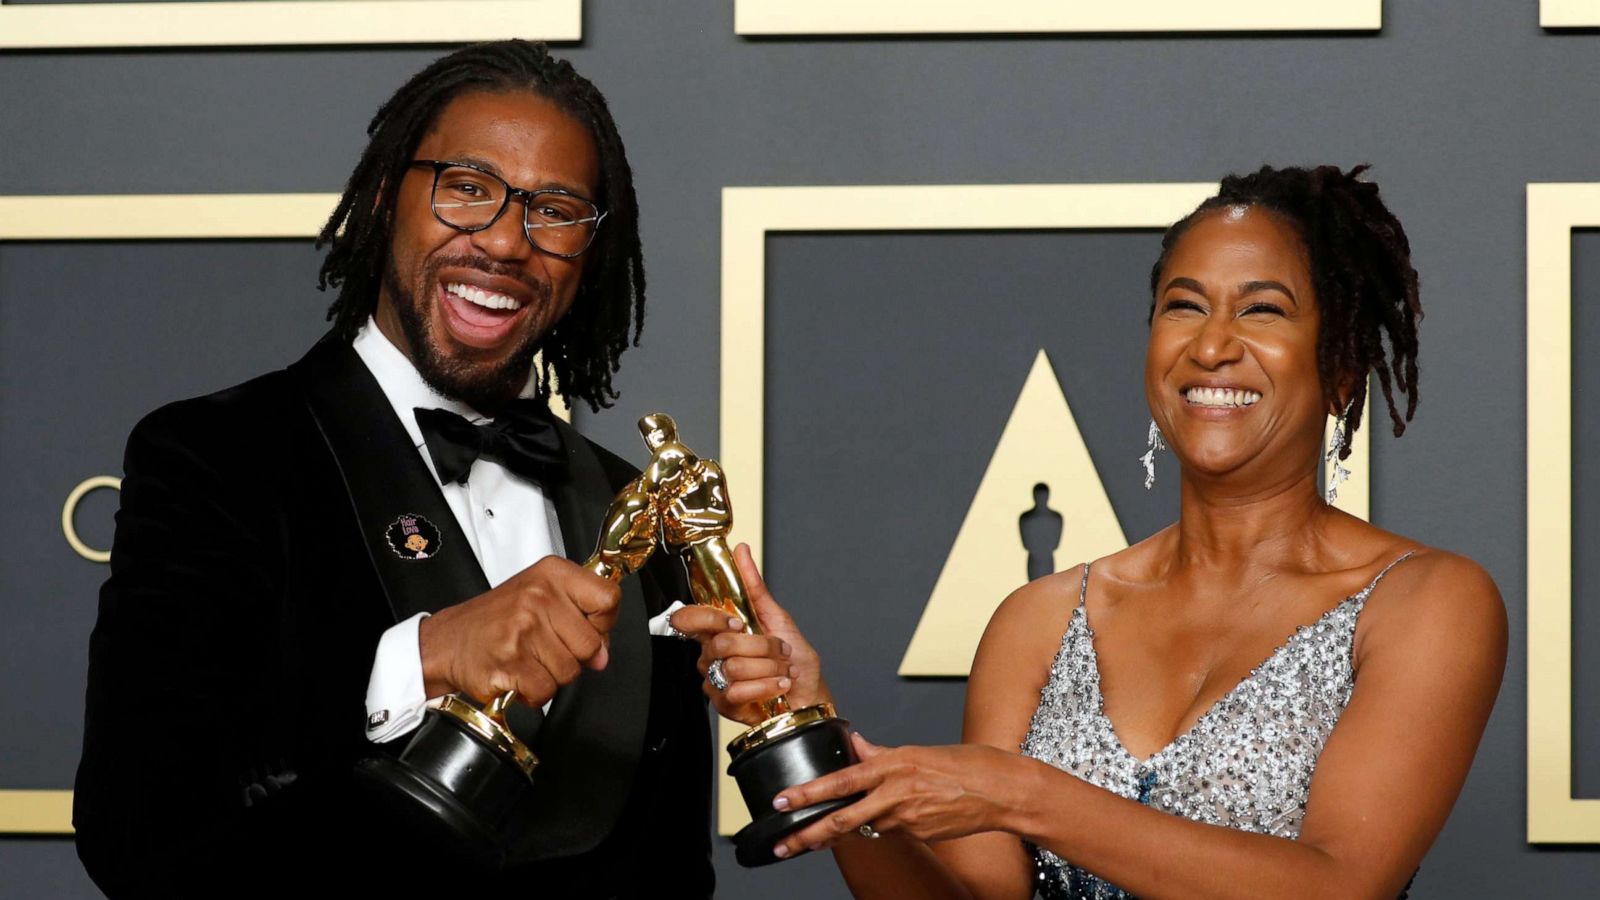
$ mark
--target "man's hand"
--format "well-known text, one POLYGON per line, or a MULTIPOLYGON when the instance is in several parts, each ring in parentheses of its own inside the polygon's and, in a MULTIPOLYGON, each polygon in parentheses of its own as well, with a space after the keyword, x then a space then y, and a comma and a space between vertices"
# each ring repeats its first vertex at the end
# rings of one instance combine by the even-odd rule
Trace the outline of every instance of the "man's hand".
POLYGON ((542 706, 561 686, 575 682, 584 667, 603 670, 608 660, 606 636, 615 623, 620 595, 620 587, 561 557, 547 556, 486 593, 422 619, 419 638, 426 694, 430 699, 451 692, 462 692, 482 702, 514 689, 529 706, 542 706))

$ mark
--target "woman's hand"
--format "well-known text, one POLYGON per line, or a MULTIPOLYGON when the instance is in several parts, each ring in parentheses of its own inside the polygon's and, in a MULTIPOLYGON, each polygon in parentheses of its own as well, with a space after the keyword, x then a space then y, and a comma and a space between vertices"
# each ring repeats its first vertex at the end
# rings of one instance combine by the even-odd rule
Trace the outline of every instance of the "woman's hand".
POLYGON ((722 673, 729 683, 726 690, 717 690, 708 680, 703 688, 719 714, 748 725, 755 725, 767 718, 759 703, 785 695, 793 709, 833 700, 821 674, 820 658, 790 617, 772 597, 747 545, 741 544, 735 550, 735 560, 747 589, 751 605, 764 634, 746 634, 743 622, 721 609, 698 605, 683 607, 671 617, 673 627, 702 644, 698 667, 703 676, 713 661, 722 659, 722 673))
POLYGON ((773 801, 778 810, 796 809, 864 792, 864 798, 819 820, 775 845, 775 854, 781 858, 869 835, 898 833, 930 843, 988 831, 1005 830, 1030 790, 1029 759, 990 746, 974 744, 934 747, 881 748, 852 733, 852 740, 862 763, 782 791, 773 801))

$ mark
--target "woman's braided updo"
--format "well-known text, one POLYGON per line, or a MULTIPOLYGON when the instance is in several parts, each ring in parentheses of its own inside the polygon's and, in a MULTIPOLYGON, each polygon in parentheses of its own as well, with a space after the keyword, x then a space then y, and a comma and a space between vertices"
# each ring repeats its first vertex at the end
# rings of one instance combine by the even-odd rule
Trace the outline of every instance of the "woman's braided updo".
MULTIPOLYGON (((1230 175, 1221 182, 1220 191, 1167 230, 1151 278, 1152 296, 1158 288, 1162 271, 1172 249, 1195 220, 1219 208, 1250 206, 1264 207, 1295 225, 1306 247, 1320 319, 1316 360, 1323 391, 1332 409, 1348 402, 1347 433, 1352 435, 1361 423, 1367 396, 1367 373, 1376 371, 1396 436, 1401 435, 1418 403, 1417 327, 1422 315, 1418 292, 1418 278, 1411 262, 1409 241, 1399 221, 1382 202, 1377 185, 1360 179, 1369 166, 1362 165, 1345 172, 1334 166, 1278 168, 1266 167, 1247 175, 1230 175), (1405 395, 1404 412, 1398 408, 1395 393, 1405 395), (1340 398, 1341 389, 1350 391, 1348 398, 1340 398)), ((1339 453, 1341 459, 1349 454, 1348 438, 1339 453)))

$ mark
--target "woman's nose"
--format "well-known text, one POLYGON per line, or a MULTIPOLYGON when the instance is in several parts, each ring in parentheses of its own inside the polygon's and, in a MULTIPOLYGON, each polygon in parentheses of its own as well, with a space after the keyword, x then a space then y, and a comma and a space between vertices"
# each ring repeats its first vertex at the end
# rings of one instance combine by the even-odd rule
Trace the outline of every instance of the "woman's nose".
POLYGON ((1190 356, 1204 368, 1213 369, 1240 359, 1243 353, 1243 345, 1235 331, 1233 319, 1212 312, 1190 345, 1190 356))

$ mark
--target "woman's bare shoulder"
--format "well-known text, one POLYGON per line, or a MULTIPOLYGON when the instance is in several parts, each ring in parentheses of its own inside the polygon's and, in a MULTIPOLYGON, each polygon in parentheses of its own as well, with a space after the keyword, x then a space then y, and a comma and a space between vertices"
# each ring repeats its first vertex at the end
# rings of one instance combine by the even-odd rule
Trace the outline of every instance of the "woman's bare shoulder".
POLYGON ((1405 598, 1385 605, 1410 608, 1417 612, 1472 616, 1487 613, 1503 613, 1504 606, 1498 588, 1487 571, 1475 561, 1463 555, 1409 541, 1410 546, 1402 548, 1408 554, 1386 574, 1376 590, 1391 598, 1405 598))
POLYGON ((1368 599, 1362 614, 1359 648, 1362 655, 1373 652, 1413 654, 1422 649, 1455 648, 1466 655, 1504 655, 1507 627, 1505 606, 1497 586, 1487 571, 1474 560, 1456 553, 1411 542, 1408 557, 1388 571, 1368 599))
POLYGON ((1177 525, 1174 523, 1123 549, 1093 561, 1090 565, 1094 583, 1103 587, 1108 583, 1117 584, 1143 584, 1149 582, 1155 574, 1168 568, 1176 550, 1177 525))
POLYGON ((1106 577, 1114 581, 1129 577, 1135 581, 1161 551, 1167 530, 1094 562, 1077 564, 1024 585, 1013 592, 999 605, 985 630, 974 666, 974 674, 990 669, 1014 673, 1047 671, 1079 602, 1087 565, 1096 578, 1106 577))
POLYGON ((985 647, 997 645, 1006 653, 1032 648, 1036 650, 1047 648, 1052 655, 1078 602, 1083 570, 1082 564, 1034 580, 1015 590, 1000 603, 985 630, 979 652, 981 657, 985 647))
POLYGON ((999 606, 988 623, 976 653, 968 681, 963 741, 985 743, 1014 753, 1022 741, 1076 604, 1082 570, 1080 566, 1034 580, 1014 591, 999 606))

